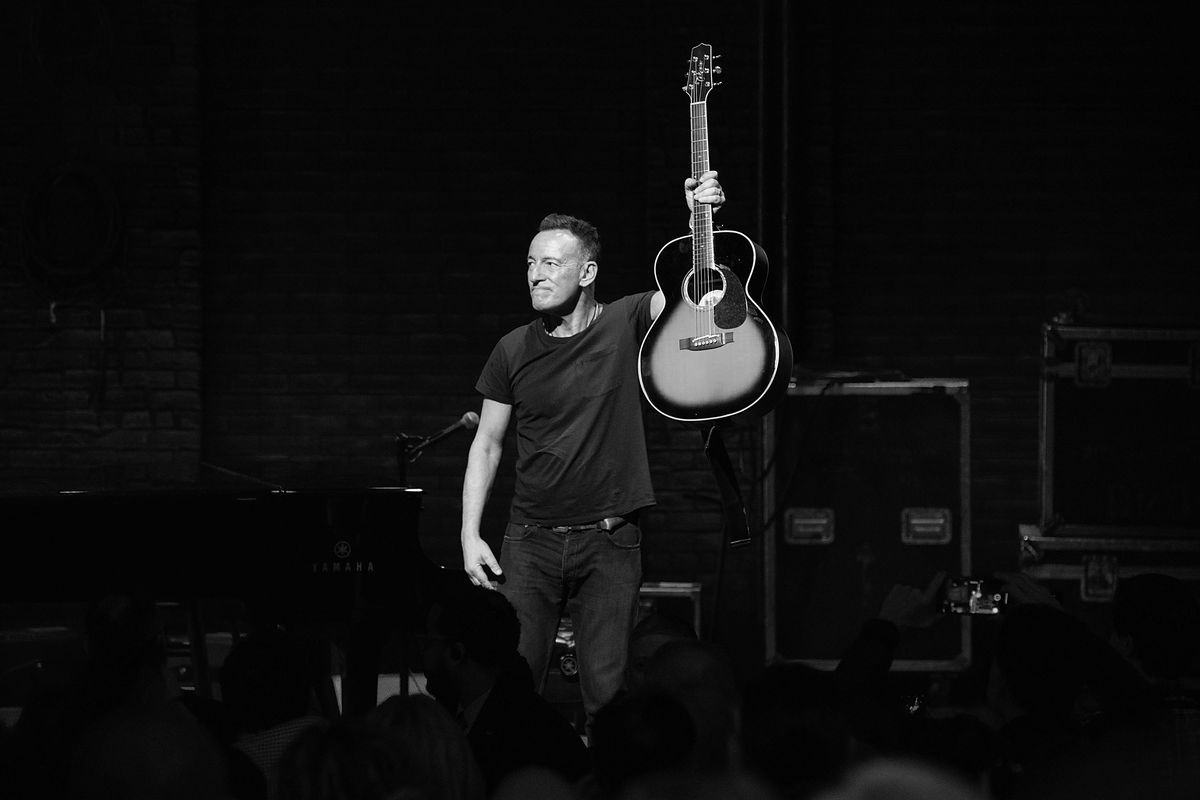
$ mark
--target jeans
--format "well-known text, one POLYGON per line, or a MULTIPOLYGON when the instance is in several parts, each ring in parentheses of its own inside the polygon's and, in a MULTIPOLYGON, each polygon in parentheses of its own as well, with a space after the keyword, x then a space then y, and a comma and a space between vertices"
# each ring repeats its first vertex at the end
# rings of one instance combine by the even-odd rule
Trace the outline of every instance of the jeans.
POLYGON ((641 530, 635 522, 629 521, 610 531, 596 527, 560 532, 538 526, 511 523, 507 526, 499 559, 504 578, 498 588, 515 607, 521 626, 519 650, 530 664, 539 693, 545 689, 560 618, 564 609, 571 615, 583 707, 589 723, 596 711, 615 696, 624 683, 629 638, 636 619, 642 575, 641 530))

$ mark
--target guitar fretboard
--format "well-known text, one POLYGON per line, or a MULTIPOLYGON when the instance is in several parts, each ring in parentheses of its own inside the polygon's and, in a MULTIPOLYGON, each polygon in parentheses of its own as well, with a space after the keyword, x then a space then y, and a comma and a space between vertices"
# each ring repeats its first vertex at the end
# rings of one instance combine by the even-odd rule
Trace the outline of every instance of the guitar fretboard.
MULTIPOLYGON (((696 203, 693 207, 693 264, 699 274, 706 274, 700 269, 714 266, 713 249, 712 211, 710 205, 696 203)), ((692 176, 697 179, 704 173, 710 169, 707 118, 707 105, 704 100, 690 103, 691 131, 691 150, 692 176)))

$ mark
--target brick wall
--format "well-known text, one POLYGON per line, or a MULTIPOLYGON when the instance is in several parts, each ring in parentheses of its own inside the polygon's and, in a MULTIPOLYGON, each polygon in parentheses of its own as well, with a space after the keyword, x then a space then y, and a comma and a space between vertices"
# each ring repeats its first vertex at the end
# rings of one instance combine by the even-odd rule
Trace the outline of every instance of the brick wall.
MULTIPOLYGON (((0 477, 9 491, 237 483, 233 475, 290 486, 382 486, 397 481, 394 435, 438 431, 478 405, 472 382, 497 336, 528 319, 520 258, 540 215, 558 209, 593 219, 605 234, 602 297, 648 287, 657 247, 686 230, 679 185, 689 166, 684 64, 691 45, 708 40, 722 56, 723 82, 708 99, 712 156, 732 199, 717 221, 760 240, 772 261, 765 305, 789 331, 800 364, 971 378, 976 562, 1008 566, 1016 524, 1036 518, 1038 324, 1073 304, 1091 319, 1165 325, 1196 324, 1194 102, 1187 92, 1196 67, 1180 24, 1131 4, 1020 6, 992 2, 758 4, 623 3, 590 10, 545 3, 487 6, 253 2, 78 4, 67 19, 40 19, 40 3, 8 3, 3 13, 5 103, 0 135, 4 368, 0 394, 0 477), (27 247, 28 197, 68 163, 85 164, 40 224, 42 253, 27 247), (120 207, 117 244, 103 210, 120 207)), ((761 652, 761 546, 723 553, 717 492, 695 432, 648 417, 659 506, 647 521, 647 580, 701 580, 713 630, 752 663, 761 652)), ((468 437, 462 433, 425 453, 407 474, 427 494, 419 537, 435 562, 457 564, 458 496, 468 437)), ((795 458, 750 421, 726 434, 757 529, 775 512, 756 501, 795 458)), ((488 521, 498 531, 511 481, 502 477, 488 521)))
POLYGON ((201 443, 201 318, 200 113, 197 90, 197 29, 192 2, 116 4, 7 3, 2 11, 4 51, 0 196, 4 247, 0 272, 0 321, 5 357, 0 393, 0 468, 6 490, 142 486, 156 482, 194 482, 201 443))

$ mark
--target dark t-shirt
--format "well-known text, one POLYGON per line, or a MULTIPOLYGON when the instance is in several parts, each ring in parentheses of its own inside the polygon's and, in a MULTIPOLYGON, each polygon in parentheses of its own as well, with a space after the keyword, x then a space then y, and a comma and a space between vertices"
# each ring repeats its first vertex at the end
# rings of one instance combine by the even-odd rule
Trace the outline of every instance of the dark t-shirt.
POLYGON ((643 427, 638 355, 640 344, 650 325, 650 303, 654 292, 643 292, 608 303, 593 324, 575 336, 558 338, 548 335, 541 317, 506 334, 495 346, 475 386, 485 398, 513 406, 517 441, 516 482, 510 513, 512 522, 556 525, 579 524, 628 513, 654 503, 643 427))

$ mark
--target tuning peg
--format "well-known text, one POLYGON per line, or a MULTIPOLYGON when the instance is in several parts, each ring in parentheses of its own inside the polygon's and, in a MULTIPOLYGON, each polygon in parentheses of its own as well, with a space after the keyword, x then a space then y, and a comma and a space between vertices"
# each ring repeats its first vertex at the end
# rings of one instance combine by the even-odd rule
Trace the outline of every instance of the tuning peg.
POLYGON ((712 72, 714 75, 718 75, 722 74, 722 68, 718 65, 714 65, 712 68, 712 72))

